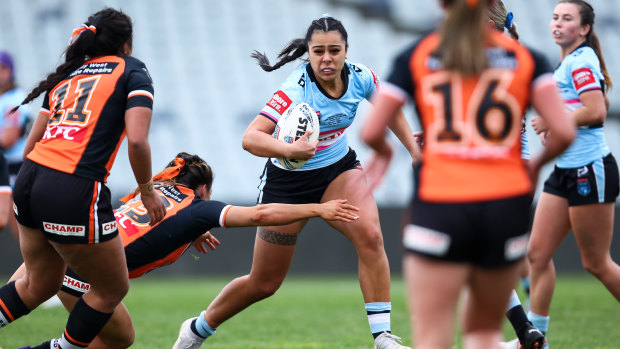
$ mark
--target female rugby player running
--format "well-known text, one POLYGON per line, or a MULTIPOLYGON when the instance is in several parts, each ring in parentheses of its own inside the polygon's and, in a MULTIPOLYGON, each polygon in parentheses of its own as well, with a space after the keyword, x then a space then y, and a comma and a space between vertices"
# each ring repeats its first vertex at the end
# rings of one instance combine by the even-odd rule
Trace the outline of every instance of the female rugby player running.
MULTIPOLYGON (((354 120, 359 104, 374 93, 378 85, 378 78, 368 67, 346 61, 348 44, 346 31, 341 22, 327 15, 312 22, 304 38, 293 40, 278 56, 282 59, 271 67, 264 54, 254 53, 263 70, 272 71, 307 54, 309 62, 301 65, 291 74, 246 130, 242 142, 244 149, 257 156, 269 158, 262 176, 258 203, 304 203, 323 202, 337 198, 346 198, 348 202, 360 208, 360 219, 354 222, 328 222, 351 241, 358 253, 359 279, 371 332, 377 348, 404 348, 397 343, 398 337, 391 334, 390 319, 390 272, 379 221, 378 210, 355 152, 349 148, 346 131, 354 120), (309 142, 307 133, 294 143, 288 144, 275 139, 272 134, 280 117, 290 106, 302 102, 309 103, 319 116, 321 133, 317 142, 309 142), (275 157, 309 160, 299 170, 286 170, 275 157)), ((274 294, 285 279, 295 251, 297 237, 306 223, 305 220, 284 226, 262 226, 258 228, 251 273, 231 281, 197 318, 190 319, 183 324, 175 348, 198 348, 207 337, 213 334, 218 326, 250 305, 274 294)), ((413 157, 417 148, 407 121, 402 113, 389 125, 413 157)))

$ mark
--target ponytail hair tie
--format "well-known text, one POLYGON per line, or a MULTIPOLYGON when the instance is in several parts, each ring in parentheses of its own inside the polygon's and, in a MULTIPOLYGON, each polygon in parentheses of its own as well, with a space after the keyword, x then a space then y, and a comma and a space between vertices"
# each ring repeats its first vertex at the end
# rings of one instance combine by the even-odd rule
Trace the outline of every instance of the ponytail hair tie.
MULTIPOLYGON (((163 181, 174 178, 180 174, 185 166, 185 161, 181 158, 174 158, 174 165, 164 169, 164 170, 159 173, 152 178, 152 182, 159 181, 163 181)), ((121 202, 125 203, 137 196, 140 191, 137 189, 120 199, 121 202)))
POLYGON ((478 2, 478 0, 466 0, 466 2, 467 6, 471 8, 475 8, 477 6, 478 2))
POLYGON ((324 13, 321 17, 321 19, 325 19, 332 18, 331 14, 329 13, 324 13))
POLYGON ((81 33, 87 30, 88 30, 92 31, 95 35, 97 32, 96 26, 83 24, 82 26, 77 28, 73 29, 70 41, 69 40, 69 45, 73 44, 77 39, 81 33))
POLYGON ((512 12, 508 12, 505 22, 504 27, 509 30, 513 25, 513 20, 514 16, 512 12))
POLYGON ((165 169, 153 177, 153 181, 163 181, 171 179, 177 177, 182 171, 185 166, 185 161, 181 158, 174 158, 174 165, 165 169))

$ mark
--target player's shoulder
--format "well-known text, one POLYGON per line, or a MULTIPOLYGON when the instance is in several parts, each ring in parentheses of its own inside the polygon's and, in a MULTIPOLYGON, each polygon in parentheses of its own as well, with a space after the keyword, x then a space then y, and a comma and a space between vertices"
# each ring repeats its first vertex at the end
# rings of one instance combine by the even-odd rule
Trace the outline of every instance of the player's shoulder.
POLYGON ((135 57, 131 56, 122 56, 124 57, 120 57, 125 60, 125 71, 128 72, 138 71, 142 72, 148 76, 150 79, 150 75, 146 66, 146 64, 139 59, 135 57))
POLYGON ((592 65, 596 67, 600 64, 598 57, 595 52, 590 46, 586 45, 582 45, 569 54, 565 59, 566 63, 572 66, 577 65, 592 65))

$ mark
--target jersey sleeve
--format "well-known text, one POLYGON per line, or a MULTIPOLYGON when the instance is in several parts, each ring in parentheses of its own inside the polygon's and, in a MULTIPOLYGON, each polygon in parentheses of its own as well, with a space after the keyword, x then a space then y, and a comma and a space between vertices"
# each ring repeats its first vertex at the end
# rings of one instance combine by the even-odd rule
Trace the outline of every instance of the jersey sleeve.
POLYGON ((264 116, 276 123, 288 108, 292 105, 303 102, 303 94, 306 81, 305 65, 302 65, 293 72, 273 95, 259 114, 264 116))
POLYGON ((213 200, 201 200, 191 206, 192 210, 192 216, 199 225, 207 227, 225 227, 225 216, 231 206, 219 201, 213 200))
POLYGON ((368 67, 362 64, 356 63, 351 65, 354 73, 359 75, 361 79, 363 85, 364 93, 364 98, 369 100, 372 95, 378 90, 380 85, 380 81, 378 77, 374 71, 368 67))
POLYGON ((412 72, 410 66, 411 57, 417 43, 416 44, 408 48, 396 57, 393 63, 392 70, 386 81, 388 83, 386 87, 387 91, 393 91, 389 94, 400 94, 400 96, 394 96, 403 101, 405 95, 412 99, 414 95, 414 85, 412 72))
POLYGON ((127 57, 126 63, 127 85, 128 96, 127 97, 127 105, 126 109, 129 109, 133 107, 145 107, 151 109, 153 108, 154 93, 153 82, 144 63, 132 57, 127 57))
POLYGON ((49 98, 49 91, 46 91, 42 104, 41 108, 39 112, 42 114, 49 116, 50 112, 50 108, 49 103, 50 103, 49 98))
POLYGON ((570 62, 569 69, 573 86, 578 94, 592 90, 602 90, 602 84, 599 75, 600 68, 599 67, 600 64, 597 57, 593 52, 589 52, 584 49, 582 53, 570 62))

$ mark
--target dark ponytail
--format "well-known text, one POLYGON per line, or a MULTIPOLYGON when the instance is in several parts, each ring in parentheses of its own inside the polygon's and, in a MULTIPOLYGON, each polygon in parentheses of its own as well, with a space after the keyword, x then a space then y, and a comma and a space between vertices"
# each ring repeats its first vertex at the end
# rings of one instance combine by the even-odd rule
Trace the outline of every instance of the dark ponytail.
POLYGON ((307 30, 305 38, 300 38, 292 40, 276 57, 280 60, 271 67, 269 60, 265 54, 255 50, 251 55, 252 58, 256 59, 260 67, 264 70, 268 72, 275 70, 286 64, 295 60, 303 56, 308 50, 308 44, 311 39, 314 32, 319 31, 327 32, 332 31, 336 31, 340 32, 342 37, 345 42, 346 48, 348 48, 348 35, 344 27, 340 21, 330 16, 326 15, 321 18, 313 21, 307 30))
POLYGON ((125 43, 132 45, 132 25, 131 18, 122 12, 111 8, 107 8, 92 14, 84 24, 86 26, 93 26, 95 30, 83 30, 68 47, 65 51, 65 62, 60 65, 34 88, 21 103, 22 105, 30 102, 36 98, 42 93, 50 90, 61 81, 65 79, 68 75, 80 67, 87 58, 108 55, 120 55, 122 54, 125 43))
MULTIPOLYGON (((184 164, 179 173, 176 177, 170 179, 170 182, 177 184, 181 184, 186 186, 193 190, 195 190, 201 185, 205 184, 209 193, 211 191, 213 180, 213 173, 211 167, 201 158, 197 155, 193 155, 185 152, 182 152, 177 154, 175 158, 179 158, 184 160, 184 164)), ((175 160, 173 160, 165 167, 167 168, 175 166, 175 160)))
POLYGON ((586 36, 586 41, 596 54, 599 60, 601 68, 604 78, 604 82, 608 90, 611 89, 613 84, 605 63, 602 52, 600 43, 597 36, 594 31, 594 24, 595 16, 593 7, 588 2, 581 0, 562 0, 558 3, 568 3, 578 5, 581 19, 581 26, 590 25, 590 30, 586 36))

